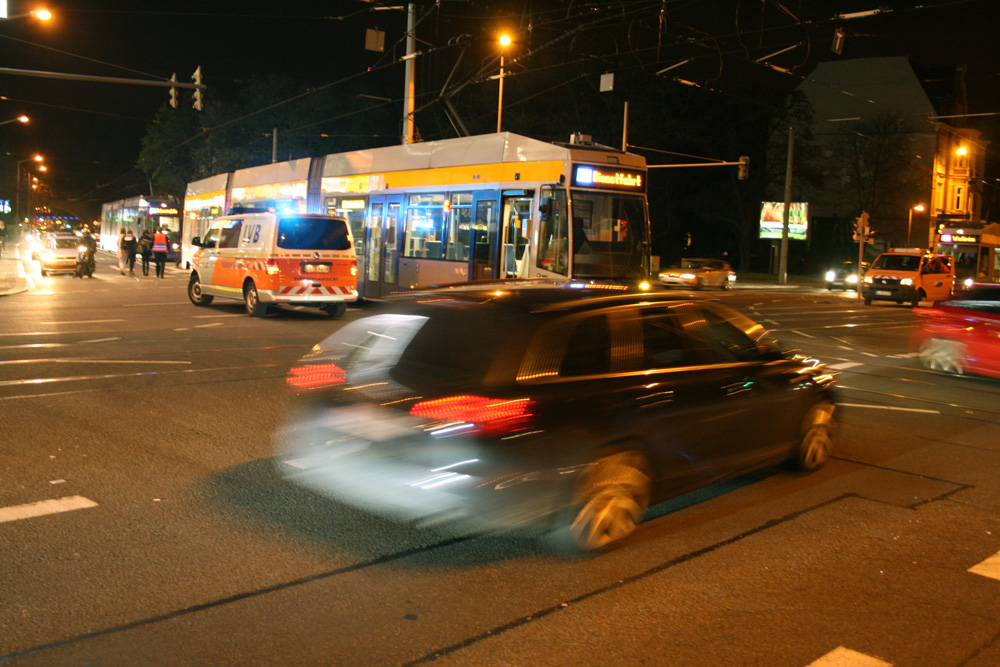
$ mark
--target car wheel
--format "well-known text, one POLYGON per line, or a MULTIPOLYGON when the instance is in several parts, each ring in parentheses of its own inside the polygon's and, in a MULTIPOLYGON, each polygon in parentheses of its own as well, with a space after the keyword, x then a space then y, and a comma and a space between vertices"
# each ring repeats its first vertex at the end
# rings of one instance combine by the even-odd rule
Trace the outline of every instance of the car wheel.
POLYGON ((338 319, 344 316, 348 305, 344 302, 337 302, 339 303, 325 305, 321 308, 327 315, 334 319, 338 319))
POLYGON ((918 353, 921 364, 928 369, 961 375, 965 373, 965 363, 966 353, 965 346, 961 343, 946 339, 932 338, 922 343, 918 353))
POLYGON ((634 532, 649 504, 651 484, 648 462, 645 456, 638 451, 630 450, 611 453, 597 459, 582 473, 575 486, 570 510, 550 536, 552 544, 562 551, 574 553, 590 553, 605 550, 634 532))
POLYGON ((210 304, 214 297, 211 295, 207 295, 202 292, 202 288, 198 274, 192 274, 189 283, 187 292, 190 300, 195 306, 204 306, 210 304))
POLYGON ((872 301, 872 297, 870 296, 865 296, 864 299, 864 305, 869 306, 871 305, 872 301))
POLYGON ((911 307, 918 307, 921 302, 925 296, 923 290, 918 290, 913 296, 911 302, 911 307))
POLYGON ((246 312, 252 317, 262 317, 267 314, 268 306, 260 301, 258 293, 255 284, 249 280, 244 288, 244 297, 246 312))
POLYGON ((795 467, 802 471, 813 471, 819 468, 827 461, 834 446, 836 431, 836 422, 834 418, 834 404, 828 401, 822 401, 812 406, 807 412, 802 422, 801 431, 801 436, 794 460, 795 467))

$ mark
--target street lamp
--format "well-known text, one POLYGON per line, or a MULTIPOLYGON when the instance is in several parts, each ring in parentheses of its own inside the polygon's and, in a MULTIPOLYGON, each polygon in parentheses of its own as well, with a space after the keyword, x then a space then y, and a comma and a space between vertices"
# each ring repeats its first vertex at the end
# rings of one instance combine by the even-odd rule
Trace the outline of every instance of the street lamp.
POLYGON ((908 231, 907 242, 907 247, 910 247, 911 232, 912 228, 913 212, 916 211, 921 212, 925 210, 924 204, 917 204, 909 209, 908 231))
POLYGON ((21 165, 28 162, 42 162, 44 158, 39 154, 35 154, 34 156, 21 160, 17 162, 15 197, 15 217, 18 223, 21 223, 20 212, 20 199, 21 181, 20 177, 21 169, 21 165))
POLYGON ((501 48, 500 55, 499 91, 498 104, 497 133, 501 132, 502 104, 504 71, 504 49, 511 44, 511 38, 506 34, 502 34, 499 39, 499 43, 501 48))
POLYGON ((15 122, 26 123, 30 120, 28 116, 24 115, 21 115, 17 117, 9 120, 0 121, 0 125, 3 125, 15 122))
MULTIPOLYGON (((30 16, 42 21, 47 21, 52 18, 52 14, 48 9, 42 8, 25 13, 10 15, 0 14, 0 19, 6 20, 11 19, 28 17, 30 16)), ((3 3, 3 12, 6 12, 6 3, 3 3)))

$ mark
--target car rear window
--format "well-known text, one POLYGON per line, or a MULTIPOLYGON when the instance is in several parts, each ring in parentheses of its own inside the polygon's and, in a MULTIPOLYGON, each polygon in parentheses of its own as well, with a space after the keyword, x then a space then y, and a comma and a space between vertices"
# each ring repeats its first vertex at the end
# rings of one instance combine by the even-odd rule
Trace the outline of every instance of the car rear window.
POLYGON ((279 219, 277 241, 277 246, 284 249, 301 250, 348 250, 352 247, 346 220, 335 218, 286 217, 279 219))

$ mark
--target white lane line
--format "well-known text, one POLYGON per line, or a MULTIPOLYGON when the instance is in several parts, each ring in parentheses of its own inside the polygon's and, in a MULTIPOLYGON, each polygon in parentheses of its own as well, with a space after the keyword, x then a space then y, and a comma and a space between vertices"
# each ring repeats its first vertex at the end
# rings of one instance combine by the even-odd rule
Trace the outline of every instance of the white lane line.
POLYGON ((54 363, 85 363, 108 364, 140 364, 144 365, 169 364, 189 364, 193 363, 192 361, 172 360, 143 360, 145 359, 133 360, 95 359, 67 358, 45 358, 41 359, 23 359, 0 361, 0 365, 19 364, 54 363))
POLYGON ((861 355, 866 356, 874 358, 879 358, 880 355, 872 353, 862 352, 861 355))
POLYGON ((813 339, 817 338, 816 337, 797 330, 791 330, 792 333, 805 337, 813 339))
POLYGON ((149 303, 143 303, 123 304, 123 307, 149 307, 160 306, 177 305, 181 305, 189 303, 188 301, 180 301, 176 302, 171 302, 149 303))
POLYGON ((940 411, 936 410, 926 409, 908 408, 870 404, 854 404, 837 402, 837 407, 850 407, 875 409, 921 413, 928 414, 940 414, 940 411))
POLYGON ((40 322, 40 324, 49 325, 76 324, 110 323, 115 322, 125 322, 125 319, 103 319, 101 320, 73 321, 50 321, 40 322))
POLYGON ((223 323, 215 322, 216 323, 212 323, 199 325, 194 326, 193 328, 205 328, 221 326, 223 325, 223 323))
POLYGON ((241 317, 246 317, 242 314, 219 314, 217 315, 210 315, 190 316, 194 319, 206 319, 221 318, 234 317, 232 318, 241 317))
POLYGON ((968 572, 995 579, 1000 580, 1000 552, 997 553, 982 562, 974 566, 968 570, 968 572))
POLYGON ((807 667, 893 667, 892 663, 887 662, 859 652, 840 646, 824 656, 809 664, 807 667))
POLYGON ((854 367, 863 365, 858 362, 844 362, 842 363, 828 366, 828 368, 839 370, 843 370, 854 367))
POLYGON ((8 507, 0 508, 0 523, 13 521, 99 506, 96 502, 81 496, 70 496, 57 499, 48 500, 8 507))
POLYGON ((110 337, 108 338, 94 339, 90 340, 80 341, 80 344, 97 343, 114 341, 121 340, 121 337, 110 337))

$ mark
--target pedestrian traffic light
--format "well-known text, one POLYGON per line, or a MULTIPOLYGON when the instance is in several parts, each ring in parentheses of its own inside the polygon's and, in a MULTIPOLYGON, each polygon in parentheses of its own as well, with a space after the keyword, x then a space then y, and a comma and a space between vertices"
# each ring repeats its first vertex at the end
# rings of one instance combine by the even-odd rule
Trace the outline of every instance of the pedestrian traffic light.
POLYGON ((741 156, 739 160, 739 165, 738 180, 746 180, 748 175, 748 168, 749 156, 741 156))
MULTIPOLYGON (((170 97, 169 105, 173 108, 178 108, 178 95, 177 88, 172 86, 169 91, 170 97)), ((176 73, 174 73, 171 78, 171 83, 177 83, 176 73)))
MULTIPOLYGON (((201 88, 195 88, 193 95, 193 106, 196 110, 203 111, 203 94, 201 88)), ((198 66, 192 76, 195 85, 200 86, 202 85, 202 75, 200 66, 198 66)))

